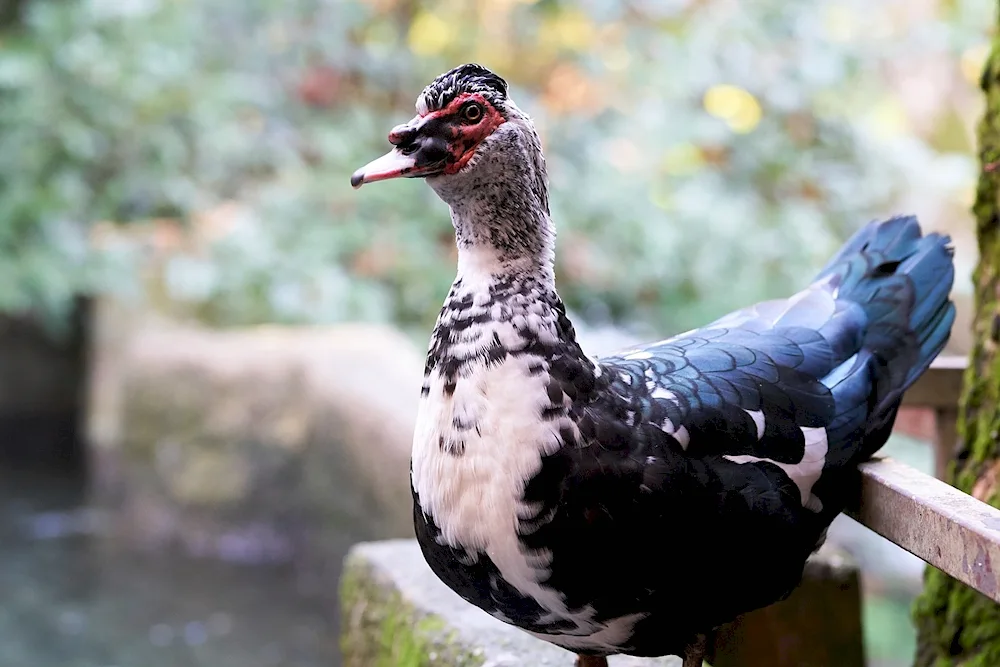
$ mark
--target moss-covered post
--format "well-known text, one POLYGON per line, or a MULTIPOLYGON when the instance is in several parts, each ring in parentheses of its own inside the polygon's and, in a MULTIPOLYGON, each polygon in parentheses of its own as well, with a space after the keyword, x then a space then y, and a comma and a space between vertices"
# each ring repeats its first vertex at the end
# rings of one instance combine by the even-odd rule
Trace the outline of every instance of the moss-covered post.
MULTIPOLYGON (((980 259, 974 275, 975 290, 974 347, 965 379, 959 419, 960 448, 948 471, 948 480, 958 488, 994 506, 1000 506, 1000 334, 1000 145, 1000 42, 1000 38, 995 43, 981 79, 987 108, 978 128, 980 173, 974 211, 976 219, 980 259)), ((914 667, 994 667, 1000 664, 1000 605, 933 568, 928 568, 925 577, 925 590, 913 609, 918 633, 918 645, 914 667)))

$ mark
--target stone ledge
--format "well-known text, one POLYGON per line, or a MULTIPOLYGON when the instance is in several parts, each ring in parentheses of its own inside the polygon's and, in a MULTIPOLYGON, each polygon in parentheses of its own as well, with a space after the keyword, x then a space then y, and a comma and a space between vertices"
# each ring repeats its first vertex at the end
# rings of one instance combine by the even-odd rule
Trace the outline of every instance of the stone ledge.
MULTIPOLYGON (((426 564, 415 540, 397 540, 356 544, 347 557, 341 586, 343 667, 572 667, 574 656, 503 623, 465 602, 439 581, 426 564)), ((775 667, 861 667, 865 664, 861 622, 861 590, 858 570, 849 555, 828 543, 807 561, 801 585, 785 600, 747 614, 718 629, 709 657, 715 667, 745 667, 749 665, 775 667)), ((610 667, 680 667, 679 658, 642 659, 616 655, 609 660, 610 667)))
MULTIPOLYGON (((574 655, 500 622, 463 600, 449 589, 430 571, 414 539, 355 544, 347 558, 341 584, 341 599, 343 626, 341 643, 345 667, 523 667, 527 665, 542 667, 573 667, 574 655)), ((674 658, 644 659, 616 656, 609 659, 610 667, 679 667, 681 660, 674 658)))

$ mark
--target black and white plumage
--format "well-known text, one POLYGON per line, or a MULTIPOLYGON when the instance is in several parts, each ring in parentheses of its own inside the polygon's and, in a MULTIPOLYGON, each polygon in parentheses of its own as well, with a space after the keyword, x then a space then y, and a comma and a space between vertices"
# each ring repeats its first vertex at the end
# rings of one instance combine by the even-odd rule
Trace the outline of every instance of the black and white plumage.
POLYGON ((788 299, 768 301, 730 314, 707 326, 609 357, 591 360, 580 347, 555 288, 553 270, 554 229, 549 218, 544 159, 530 120, 507 98, 507 84, 483 67, 466 65, 441 76, 419 97, 418 116, 389 135, 397 149, 354 174, 355 185, 397 176, 423 176, 450 207, 459 250, 458 274, 433 332, 414 437, 411 473, 417 538, 433 571, 457 593, 486 612, 582 656, 682 654, 686 665, 700 664, 705 634, 740 614, 785 598, 799 582, 805 561, 856 488, 857 466, 887 441, 902 394, 945 346, 955 314, 949 297, 954 271, 947 237, 922 234, 914 217, 898 217, 864 226, 810 285, 788 299), (422 157, 431 146, 437 161, 422 157))

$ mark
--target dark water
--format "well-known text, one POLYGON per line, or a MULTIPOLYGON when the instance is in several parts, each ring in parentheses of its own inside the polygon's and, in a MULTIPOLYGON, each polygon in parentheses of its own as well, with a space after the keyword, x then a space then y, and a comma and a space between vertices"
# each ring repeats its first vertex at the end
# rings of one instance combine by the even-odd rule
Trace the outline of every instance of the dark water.
POLYGON ((335 592, 296 578, 288 568, 224 563, 169 555, 116 551, 102 536, 100 516, 84 507, 84 490, 79 478, 49 474, 0 472, 0 666, 11 667, 338 667, 335 592))

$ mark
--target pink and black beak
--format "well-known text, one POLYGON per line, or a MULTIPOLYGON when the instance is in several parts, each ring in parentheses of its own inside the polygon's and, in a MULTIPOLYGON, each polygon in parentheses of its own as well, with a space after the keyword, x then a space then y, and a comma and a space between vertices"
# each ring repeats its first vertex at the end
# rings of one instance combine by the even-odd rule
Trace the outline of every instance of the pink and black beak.
POLYGON ((469 162, 482 142, 505 121, 504 116, 479 93, 464 93, 457 96, 443 108, 416 116, 407 123, 396 127, 389 133, 388 140, 395 147, 390 152, 357 170, 351 177, 352 187, 359 188, 362 184, 403 177, 425 177, 443 174, 455 174, 469 162))
POLYGON ((438 125, 431 119, 418 116, 407 123, 393 128, 388 137, 389 141, 394 147, 390 152, 376 159, 354 172, 351 178, 351 186, 358 189, 362 184, 402 177, 426 177, 443 171, 451 154, 448 140, 434 132, 438 125))

